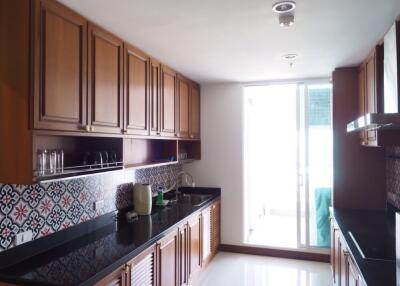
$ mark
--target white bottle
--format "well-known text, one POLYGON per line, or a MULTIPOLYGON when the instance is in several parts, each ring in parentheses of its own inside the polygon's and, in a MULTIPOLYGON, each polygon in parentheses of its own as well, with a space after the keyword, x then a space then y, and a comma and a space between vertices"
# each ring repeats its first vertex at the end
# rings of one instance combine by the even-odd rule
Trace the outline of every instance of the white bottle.
POLYGON ((140 215, 147 215, 151 214, 152 206, 152 196, 151 185, 147 184, 138 184, 138 183, 134 185, 133 196, 133 202, 135 211, 140 215))

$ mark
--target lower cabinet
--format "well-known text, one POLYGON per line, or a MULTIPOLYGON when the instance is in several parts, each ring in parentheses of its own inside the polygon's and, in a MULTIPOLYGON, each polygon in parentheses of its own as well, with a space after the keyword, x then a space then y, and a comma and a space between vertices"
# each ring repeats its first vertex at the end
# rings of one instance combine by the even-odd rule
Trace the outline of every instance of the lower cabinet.
POLYGON ((216 253, 220 242, 220 201, 216 201, 215 203, 200 212, 193 214, 155 243, 142 252, 130 261, 113 272, 97 283, 96 286, 174 286, 191 285, 197 273, 201 271, 213 257, 216 253))
POLYGON ((127 263, 127 269, 128 267, 127 276, 127 285, 153 286, 157 286, 158 274, 157 276, 158 271, 157 258, 157 246, 158 245, 154 244, 137 256, 134 259, 127 263))
POLYGON ((336 286, 364 286, 367 284, 364 283, 360 273, 349 251, 345 241, 341 232, 334 219, 331 219, 331 235, 332 239, 331 248, 331 264, 333 279, 333 284, 336 286))
POLYGON ((126 265, 124 265, 113 272, 107 276, 97 283, 96 282, 95 286, 123 286, 130 285, 127 281, 127 273, 128 269, 126 265))

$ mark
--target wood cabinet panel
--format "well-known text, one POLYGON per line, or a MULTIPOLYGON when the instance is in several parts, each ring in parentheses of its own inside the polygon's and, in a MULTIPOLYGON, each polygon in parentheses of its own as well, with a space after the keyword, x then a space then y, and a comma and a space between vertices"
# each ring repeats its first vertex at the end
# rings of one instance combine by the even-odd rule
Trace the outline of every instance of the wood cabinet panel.
POLYGON ((217 253, 220 242, 220 201, 217 201, 212 205, 211 210, 211 219, 212 217, 211 224, 211 235, 212 233, 211 240, 211 252, 213 256, 217 253))
POLYGON ((119 268, 110 274, 108 275, 97 283, 96 282, 95 286, 125 286, 127 285, 127 281, 126 276, 127 276, 125 264, 124 266, 119 268))
POLYGON ((161 129, 160 131, 161 121, 161 65, 157 61, 151 60, 150 67, 150 75, 151 73, 150 81, 151 79, 150 88, 150 135, 160 135, 161 129))
POLYGON ((87 66, 87 21, 77 14, 54 1, 36 0, 33 3, 33 72, 34 116, 34 129, 48 129, 68 131, 78 131, 86 124, 86 101, 87 95, 86 88, 87 80, 86 76, 87 66))
MULTIPOLYGON (((358 76, 358 81, 359 95, 358 93, 359 101, 359 116, 361 116, 365 115, 366 111, 366 91, 365 87, 366 83, 366 76, 365 65, 361 65, 358 76)), ((366 131, 362 130, 359 134, 360 134, 361 143, 362 145, 366 145, 368 143, 367 138, 366 131)))
POLYGON ((179 275, 178 271, 179 267, 178 252, 178 235, 177 231, 173 231, 158 242, 159 276, 160 277, 158 285, 163 286, 168 286, 177 285, 179 282, 179 275))
POLYGON ((161 135, 164 136, 172 137, 176 135, 176 126, 175 122, 176 118, 175 114, 176 104, 176 95, 175 97, 176 89, 176 73, 170 69, 162 65, 161 72, 162 85, 161 102, 161 135))
POLYGON ((178 253, 179 259, 179 271, 178 269, 179 277, 179 285, 188 285, 189 275, 188 266, 189 268, 189 254, 190 256, 188 245, 189 243, 188 238, 189 240, 188 230, 188 226, 189 225, 185 224, 178 228, 179 240, 179 249, 178 253))
POLYGON ((202 264, 205 265, 207 264, 211 257, 211 247, 212 227, 212 226, 211 206, 202 211, 202 264))
POLYGON ((201 236, 201 222, 202 220, 201 215, 198 215, 189 220, 188 225, 188 231, 189 239, 188 237, 189 244, 188 248, 189 252, 189 280, 200 270, 202 265, 201 254, 201 243, 202 245, 201 236))
POLYGON ((122 119, 123 88, 122 84, 123 80, 123 42, 119 39, 106 31, 92 24, 89 24, 89 46, 88 59, 89 67, 89 105, 88 116, 91 127, 91 131, 110 133, 121 133, 122 129, 122 119))
POLYGON ((125 62, 125 83, 124 102, 125 110, 124 124, 125 122, 124 132, 128 134, 145 135, 149 135, 149 83, 150 85, 149 76, 150 58, 130 45, 125 44, 124 60, 125 62))
POLYGON ((195 85, 191 85, 190 102, 190 138, 200 139, 200 88, 195 85))
POLYGON ((155 244, 154 244, 136 257, 127 264, 129 268, 129 274, 127 278, 128 283, 127 284, 131 286, 154 286, 158 285, 157 282, 158 277, 157 276, 157 248, 155 244))
POLYGON ((347 279, 346 286, 359 286, 359 276, 358 271, 351 258, 348 254, 346 257, 347 267, 348 276, 347 279))
POLYGON ((178 136, 182 138, 186 138, 189 137, 189 102, 190 93, 189 82, 186 80, 180 77, 178 80, 178 136))

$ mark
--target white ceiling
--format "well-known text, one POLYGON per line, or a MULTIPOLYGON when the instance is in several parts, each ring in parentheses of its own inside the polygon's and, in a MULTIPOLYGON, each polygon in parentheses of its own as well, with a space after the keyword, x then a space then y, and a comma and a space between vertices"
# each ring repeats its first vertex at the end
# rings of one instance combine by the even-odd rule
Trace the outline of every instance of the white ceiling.
POLYGON ((292 28, 279 28, 277 17, 270 9, 275 0, 123 0, 59 0, 68 6, 180 72, 201 83, 218 82, 236 82, 283 79, 329 77, 335 67, 350 66, 360 63, 400 13, 400 0, 297 0, 295 24, 292 28), (296 53, 300 56, 292 68, 281 57, 287 53, 296 53))

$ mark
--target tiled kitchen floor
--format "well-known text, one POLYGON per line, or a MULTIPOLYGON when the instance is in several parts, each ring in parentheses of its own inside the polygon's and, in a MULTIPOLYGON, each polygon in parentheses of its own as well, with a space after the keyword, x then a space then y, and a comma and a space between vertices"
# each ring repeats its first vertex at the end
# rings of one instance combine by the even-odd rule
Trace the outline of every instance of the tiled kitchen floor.
POLYGON ((194 284, 196 286, 220 286, 224 285, 235 286, 256 286, 260 285, 265 286, 332 286, 332 281, 330 267, 328 263, 324 263, 296 260, 250 255, 238 254, 223 252, 219 252, 205 270, 199 274, 194 284))

